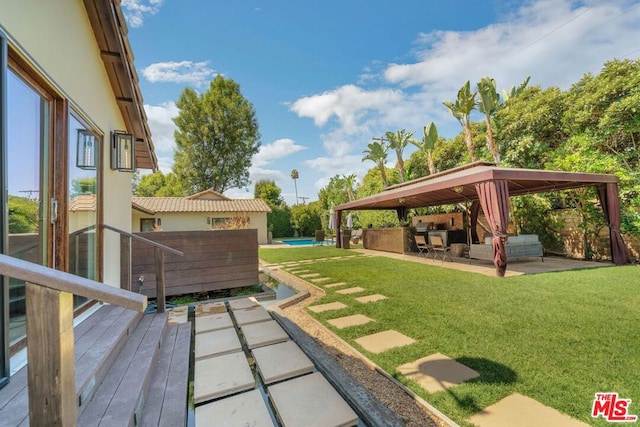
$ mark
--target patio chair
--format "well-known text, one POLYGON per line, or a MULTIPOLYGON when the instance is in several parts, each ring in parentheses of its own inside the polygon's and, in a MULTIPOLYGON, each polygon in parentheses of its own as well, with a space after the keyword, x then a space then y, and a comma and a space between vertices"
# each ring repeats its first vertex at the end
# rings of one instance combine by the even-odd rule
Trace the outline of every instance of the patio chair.
POLYGON ((324 245, 325 239, 325 234, 324 230, 316 230, 315 233, 315 238, 313 242, 312 241, 312 246, 314 246, 317 244, 324 245))
POLYGON ((441 254, 443 263, 449 253, 450 247, 444 245, 442 238, 434 235, 429 237, 433 253, 434 253, 434 259, 439 258, 439 254, 441 254))
POLYGON ((426 239, 423 235, 415 235, 414 238, 415 243, 418 250, 418 256, 423 255, 427 258, 429 257, 429 254, 433 252, 433 249, 426 239))
POLYGON ((362 229, 355 229, 357 230, 353 230, 351 236, 351 242, 355 244, 359 243, 359 242, 362 238, 362 229))

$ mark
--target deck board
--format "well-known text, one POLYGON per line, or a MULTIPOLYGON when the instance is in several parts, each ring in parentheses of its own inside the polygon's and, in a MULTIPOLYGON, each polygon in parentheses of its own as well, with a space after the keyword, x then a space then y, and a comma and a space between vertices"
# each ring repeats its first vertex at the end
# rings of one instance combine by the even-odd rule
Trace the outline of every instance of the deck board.
POLYGON ((154 380, 150 387, 142 417, 142 426, 161 426, 172 427, 186 424, 187 410, 188 376, 190 353, 191 327, 190 322, 169 327, 161 355, 154 372, 154 380))

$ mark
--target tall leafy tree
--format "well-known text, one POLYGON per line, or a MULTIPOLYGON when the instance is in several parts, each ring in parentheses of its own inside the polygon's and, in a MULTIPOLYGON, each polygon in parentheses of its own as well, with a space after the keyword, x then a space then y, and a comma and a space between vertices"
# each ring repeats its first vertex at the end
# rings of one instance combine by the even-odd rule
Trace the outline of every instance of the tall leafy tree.
POLYGON ((356 184, 356 178, 357 178, 355 174, 352 174, 343 176, 345 189, 348 199, 348 201, 352 201, 355 200, 355 192, 354 188, 356 184))
POLYGON ((471 92, 470 85, 470 81, 466 81, 465 83, 458 92, 456 101, 454 103, 450 101, 444 101, 443 103, 454 117, 458 120, 462 127, 466 146, 472 162, 477 162, 470 125, 470 114, 475 109, 477 92, 471 92))
POLYGON ((401 182, 406 182, 406 172, 404 166, 403 152, 415 132, 414 131, 408 132, 404 129, 402 129, 395 132, 387 131, 385 135, 389 143, 389 148, 394 150, 396 152, 397 160, 397 168, 399 172, 400 176, 401 182))
POLYGON ((258 124, 253 105, 243 97, 238 83, 219 75, 210 83, 209 90, 201 94, 196 93, 193 89, 187 88, 182 92, 176 104, 179 109, 179 114, 174 120, 177 127, 175 134, 176 147, 173 170, 189 193, 194 193, 210 189, 221 193, 231 187, 244 187, 249 181, 249 172, 252 156, 258 152, 260 146, 258 124))
POLYGON ((496 83, 494 79, 487 77, 483 77, 477 85, 480 98, 478 102, 478 110, 485 115, 486 127, 486 139, 488 148, 491 153, 495 164, 498 166, 500 165, 500 153, 497 147, 494 136, 493 127, 491 120, 492 116, 496 113, 500 104, 500 96, 496 89, 496 83))
POLYGON ((362 159, 362 161, 369 160, 374 162, 378 166, 381 176, 382 182, 385 188, 389 186, 386 172, 385 163, 387 159, 388 148, 384 142, 375 141, 368 144, 367 148, 362 152, 366 155, 362 159))
POLYGON ((254 197, 264 200, 272 209, 283 204, 284 201, 281 195, 281 190, 276 184, 273 180, 262 179, 255 183, 254 192, 254 197))
POLYGON ((183 189, 176 175, 171 172, 164 175, 160 170, 154 173, 145 175, 140 178, 135 187, 133 194, 137 196, 146 197, 179 197, 187 195, 183 189))

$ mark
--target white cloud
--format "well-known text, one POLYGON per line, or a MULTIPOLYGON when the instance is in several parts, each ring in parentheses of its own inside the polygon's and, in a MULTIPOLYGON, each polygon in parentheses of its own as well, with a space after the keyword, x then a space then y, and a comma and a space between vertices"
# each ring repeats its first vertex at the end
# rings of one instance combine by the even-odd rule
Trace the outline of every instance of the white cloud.
POLYGON ((286 138, 279 139, 270 144, 262 145, 259 152, 253 156, 252 162, 255 167, 263 166, 274 160, 281 159, 300 151, 306 149, 306 147, 296 144, 293 140, 286 138))
POLYGON ((164 0, 122 0, 121 6, 126 19, 129 25, 134 28, 142 26, 145 18, 148 15, 155 15, 159 10, 164 0))
POLYGON ((154 145, 157 152, 166 153, 173 153, 175 147, 174 132, 177 128, 172 119, 178 115, 179 110, 173 101, 169 101, 159 105, 146 105, 144 106, 154 145))
POLYGON ((167 82, 176 83, 187 83, 192 84, 197 87, 205 86, 216 72, 208 67, 209 61, 204 61, 200 62, 184 61, 177 62, 173 61, 150 64, 142 70, 143 76, 151 83, 167 82))

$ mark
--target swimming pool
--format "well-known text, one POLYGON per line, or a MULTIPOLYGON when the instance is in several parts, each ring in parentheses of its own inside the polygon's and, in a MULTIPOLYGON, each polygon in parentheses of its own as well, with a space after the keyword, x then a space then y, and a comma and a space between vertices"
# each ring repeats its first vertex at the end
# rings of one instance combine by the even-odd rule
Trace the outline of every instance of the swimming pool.
POLYGON ((309 245, 313 244, 314 240, 312 239, 296 239, 294 240, 282 240, 282 243, 293 246, 305 245, 309 245))

